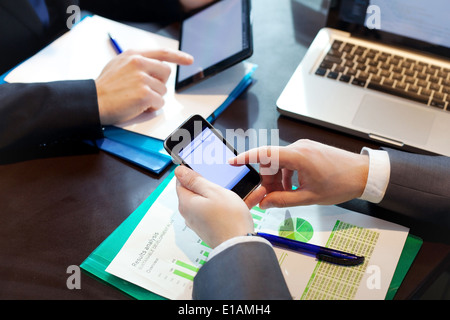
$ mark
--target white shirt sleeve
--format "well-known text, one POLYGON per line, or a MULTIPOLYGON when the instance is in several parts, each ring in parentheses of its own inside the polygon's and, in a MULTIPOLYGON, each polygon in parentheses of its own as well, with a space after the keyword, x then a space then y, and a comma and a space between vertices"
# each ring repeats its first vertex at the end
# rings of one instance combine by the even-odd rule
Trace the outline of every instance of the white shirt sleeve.
POLYGON ((239 236, 230 239, 220 244, 220 245, 213 249, 213 251, 209 254, 208 259, 209 260, 220 253, 221 252, 237 244, 247 242, 260 242, 265 243, 270 246, 271 246, 270 242, 267 240, 261 237, 257 236, 239 236))
POLYGON ((365 189, 360 199, 368 201, 374 203, 380 203, 384 196, 389 182, 390 176, 390 163, 389 156, 387 152, 383 150, 375 150, 365 147, 361 150, 361 154, 367 154, 369 157, 369 170, 368 177, 365 189))

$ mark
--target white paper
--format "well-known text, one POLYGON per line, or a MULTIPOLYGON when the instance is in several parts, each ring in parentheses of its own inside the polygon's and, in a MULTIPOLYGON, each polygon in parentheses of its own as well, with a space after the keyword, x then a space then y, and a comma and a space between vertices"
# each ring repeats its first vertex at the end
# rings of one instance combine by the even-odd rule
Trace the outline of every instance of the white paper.
MULTIPOLYGON (((178 201, 175 189, 175 179, 173 179, 149 210, 118 254, 105 271, 169 299, 191 299, 193 279, 198 269, 206 262, 211 251, 192 230, 186 227, 183 219, 178 211, 178 201)), ((337 220, 364 228, 360 230, 378 235, 373 251, 368 259, 357 285, 357 292, 351 295, 351 299, 384 299, 408 234, 408 229, 401 226, 334 206, 309 206, 280 209, 271 209, 264 212, 252 210, 256 231, 278 234, 285 221, 306 221, 312 228, 309 243, 326 246, 337 220)), ((315 257, 275 248, 281 269, 294 299, 301 299, 314 271, 321 267, 315 257)), ((344 270, 332 270, 336 276, 341 272, 350 272, 352 267, 338 267, 344 270)), ((341 298, 329 296, 325 299, 341 298)))
POLYGON ((108 35, 109 32, 119 41, 123 50, 131 49, 136 50, 150 50, 165 47, 178 49, 178 41, 123 24, 98 16, 92 16, 84 19, 72 29, 13 70, 5 79, 6 82, 14 83, 19 82, 25 83, 67 80, 94 79, 98 77, 107 63, 117 55, 110 42, 108 35))
MULTIPOLYGON (((336 293, 323 297, 323 299, 362 299, 381 300, 385 298, 405 242, 408 235, 409 229, 386 221, 361 214, 335 206, 315 206, 295 207, 280 209, 271 209, 259 214, 263 219, 258 222, 257 231, 278 234, 280 227, 284 221, 301 219, 306 221, 313 227, 313 237, 307 242, 326 247, 333 229, 338 221, 362 228, 360 235, 364 232, 377 237, 373 251, 370 256, 364 255, 366 260, 364 265, 353 267, 340 266, 322 262, 322 267, 327 266, 325 273, 328 281, 332 273, 335 280, 346 274, 351 278, 356 279, 358 272, 362 271, 362 276, 357 285, 357 290, 355 294, 338 295, 337 291, 346 289, 341 285, 347 283, 343 280, 336 280, 341 286, 337 288, 336 293)), ((296 254, 291 251, 274 248, 280 261, 282 261, 281 268, 289 288, 294 299, 310 299, 303 294, 319 262, 314 258, 301 254, 296 254)), ((356 254, 357 252, 337 247, 336 249, 356 254)), ((362 241, 365 245, 369 245, 367 241, 362 241)), ((352 233, 356 233, 351 227, 352 233)))
MULTIPOLYGON (((98 16, 92 16, 84 19, 70 31, 13 70, 4 80, 10 83, 20 83, 45 82, 65 80, 96 79, 109 61, 115 57, 116 53, 110 43, 108 32, 114 36, 124 51, 129 49, 138 50, 149 50, 161 48, 178 49, 178 41, 120 23, 98 16)), ((199 84, 188 89, 179 94, 175 92, 176 64, 168 63, 172 70, 171 75, 166 85, 168 90, 164 98, 165 106, 157 111, 145 113, 130 121, 117 125, 124 129, 163 140, 191 115, 199 114, 206 118, 222 105, 240 82, 255 65, 247 63, 240 63, 199 84)))

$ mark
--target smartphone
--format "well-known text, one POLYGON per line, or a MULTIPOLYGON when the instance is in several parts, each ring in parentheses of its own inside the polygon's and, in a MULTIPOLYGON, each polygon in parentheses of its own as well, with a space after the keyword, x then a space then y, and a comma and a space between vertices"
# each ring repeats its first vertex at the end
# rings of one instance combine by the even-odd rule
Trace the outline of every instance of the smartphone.
POLYGON ((259 173, 250 165, 233 166, 228 163, 228 160, 236 156, 237 152, 211 124, 199 115, 194 115, 186 121, 167 138, 164 142, 164 146, 167 151, 172 157, 176 163, 184 165, 199 173, 208 180, 234 192, 244 199, 260 184, 261 180, 259 173))

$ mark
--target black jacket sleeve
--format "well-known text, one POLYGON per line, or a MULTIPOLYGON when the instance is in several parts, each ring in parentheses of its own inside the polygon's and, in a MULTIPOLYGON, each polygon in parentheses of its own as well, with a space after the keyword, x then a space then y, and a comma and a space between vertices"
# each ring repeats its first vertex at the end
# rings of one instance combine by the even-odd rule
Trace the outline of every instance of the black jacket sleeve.
POLYGON ((4 152, 36 147, 37 146, 72 139, 96 139, 102 137, 102 130, 99 115, 96 89, 94 80, 82 80, 80 81, 64 81, 45 83, 23 84, 6 84, 0 85, 0 151, 4 152))
POLYGON ((122 0, 80 0, 80 6, 82 10, 86 10, 113 20, 144 22, 168 23, 180 20, 183 14, 183 11, 178 0, 127 0, 126 2, 122 0))
MULTIPOLYGON (((91 80, 81 81, 67 81, 48 83, 20 84, 6 84, 0 85, 0 155, 31 148, 38 146, 71 139, 95 139, 102 136, 99 118, 95 82, 91 80)), ((0 0, 0 25, 9 32, 0 35, 0 42, 7 50, 8 56, 0 59, 0 74, 10 69, 27 57, 33 54, 51 40, 60 30, 64 31, 68 5, 80 5, 81 9, 91 10, 95 13, 122 20, 142 20, 148 22, 155 22, 180 19, 182 11, 178 0, 88 0, 84 1, 72 0, 46 0, 50 16, 52 30, 44 29, 35 15, 32 8, 26 0, 14 1, 0 0)))

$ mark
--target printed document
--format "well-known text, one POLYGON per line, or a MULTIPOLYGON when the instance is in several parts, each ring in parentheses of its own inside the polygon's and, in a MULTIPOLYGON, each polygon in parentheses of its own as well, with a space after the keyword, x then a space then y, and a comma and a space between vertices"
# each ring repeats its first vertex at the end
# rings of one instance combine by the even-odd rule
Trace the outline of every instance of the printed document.
MULTIPOLYGON (((262 210, 257 207, 251 210, 256 231, 270 233, 289 238, 365 256, 364 264, 353 267, 340 266, 317 260, 315 257, 283 249, 275 248, 279 263, 290 291, 294 299, 385 299, 392 278, 409 231, 407 228, 382 220, 334 206, 308 206, 262 210)), ((186 226, 184 220, 178 211, 178 200, 175 188, 175 177, 151 207, 107 269, 107 272, 169 299, 191 299, 194 278, 199 269, 208 261, 208 257, 212 250, 190 229, 186 226)))

